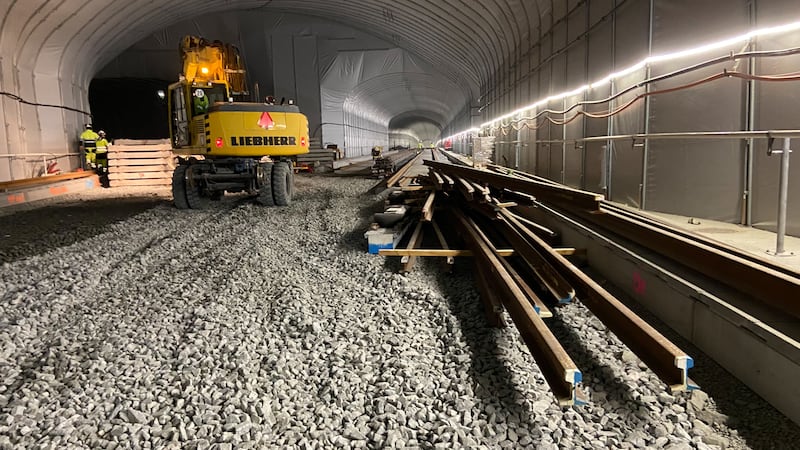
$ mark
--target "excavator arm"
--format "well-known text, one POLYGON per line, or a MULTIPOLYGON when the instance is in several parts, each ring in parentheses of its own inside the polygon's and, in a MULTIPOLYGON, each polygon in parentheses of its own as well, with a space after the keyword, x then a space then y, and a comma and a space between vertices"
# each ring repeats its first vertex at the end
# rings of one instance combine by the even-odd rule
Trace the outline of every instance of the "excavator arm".
POLYGON ((185 36, 182 40, 180 46, 180 52, 183 65, 183 77, 191 83, 226 83, 231 95, 240 97, 248 95, 244 66, 238 50, 235 46, 217 41, 210 42, 203 38, 194 36, 185 36))

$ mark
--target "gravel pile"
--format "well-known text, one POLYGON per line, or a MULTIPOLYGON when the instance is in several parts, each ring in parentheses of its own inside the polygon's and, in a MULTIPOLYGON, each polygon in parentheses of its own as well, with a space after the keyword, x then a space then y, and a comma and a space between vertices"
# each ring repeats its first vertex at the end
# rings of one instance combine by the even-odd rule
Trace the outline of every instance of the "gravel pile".
POLYGON ((565 306, 551 324, 583 371, 591 405, 572 409, 559 409, 515 329, 487 329, 466 262, 452 274, 441 274, 435 261, 427 260, 405 278, 393 272, 395 262, 367 254, 363 235, 372 199, 360 196, 375 180, 298 177, 297 201, 288 208, 264 208, 233 198, 208 211, 180 211, 164 204, 110 226, 107 232, 43 253, 5 263, 0 267, 0 448, 176 448, 199 449, 296 448, 668 448, 748 448, 704 393, 667 395, 664 385, 578 304, 565 306))

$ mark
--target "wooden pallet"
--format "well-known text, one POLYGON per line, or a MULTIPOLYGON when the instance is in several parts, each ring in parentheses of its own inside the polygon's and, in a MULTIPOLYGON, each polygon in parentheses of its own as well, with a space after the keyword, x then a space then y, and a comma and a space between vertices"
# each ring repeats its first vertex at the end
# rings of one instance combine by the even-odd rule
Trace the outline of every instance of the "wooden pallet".
POLYGON ((109 149, 109 182, 111 187, 130 186, 168 186, 171 182, 172 173, 175 167, 175 158, 168 140, 146 140, 142 141, 130 140, 118 140, 109 149))

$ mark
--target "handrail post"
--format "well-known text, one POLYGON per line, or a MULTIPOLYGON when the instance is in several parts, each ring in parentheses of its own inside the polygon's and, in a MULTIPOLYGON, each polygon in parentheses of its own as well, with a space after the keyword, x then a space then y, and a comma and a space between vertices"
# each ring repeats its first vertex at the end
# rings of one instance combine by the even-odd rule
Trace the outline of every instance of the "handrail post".
POLYGON ((783 138, 783 145, 781 149, 772 149, 772 138, 768 147, 768 155, 779 154, 781 155, 779 182, 778 213, 777 222, 777 231, 776 248, 774 254, 777 256, 786 256, 794 254, 786 251, 784 246, 785 242, 787 212, 788 204, 788 188, 789 180, 790 158, 791 151, 790 144, 791 138, 783 138))

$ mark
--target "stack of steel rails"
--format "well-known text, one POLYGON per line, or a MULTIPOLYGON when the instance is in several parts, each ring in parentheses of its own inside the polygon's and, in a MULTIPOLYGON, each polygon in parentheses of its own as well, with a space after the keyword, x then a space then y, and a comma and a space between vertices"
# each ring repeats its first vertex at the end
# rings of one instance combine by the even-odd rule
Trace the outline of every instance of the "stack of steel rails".
POLYGON ((417 177, 426 188, 426 200, 415 199, 420 218, 419 231, 434 227, 441 248, 422 249, 419 234, 403 248, 380 253, 404 257, 439 256, 451 264, 454 257, 471 256, 475 262, 476 281, 491 322, 501 326, 503 308, 511 315, 561 403, 580 403, 580 395, 576 390, 579 374, 538 321, 549 316, 548 306, 578 299, 674 390, 694 388, 686 374, 693 360, 575 266, 588 263, 594 276, 600 276, 637 304, 630 307, 646 309, 671 329, 695 345, 789 417, 800 424, 800 404, 790 399, 800 396, 800 388, 794 383, 800 371, 800 275, 762 255, 755 255, 663 223, 640 212, 604 200, 601 195, 573 189, 527 173, 489 164, 485 169, 472 168, 470 159, 440 151, 453 164, 425 160, 430 169, 427 178, 417 177), (556 247, 563 242, 572 247, 556 247))
POLYGON ((473 256, 476 280, 489 322, 496 326, 504 326, 503 309, 507 312, 535 359, 558 401, 562 405, 582 404, 585 400, 579 389, 583 374, 542 320, 552 316, 548 304, 567 303, 578 299, 614 333, 674 391, 688 390, 696 387, 687 374, 694 360, 676 346, 568 260, 566 256, 581 253, 576 249, 555 247, 556 234, 519 214, 514 210, 541 200, 556 205, 567 204, 588 212, 600 210, 602 196, 508 174, 428 160, 423 163, 429 167, 427 197, 420 205, 420 220, 405 248, 379 251, 384 256, 402 256, 405 263, 418 256, 441 256, 451 263, 454 256, 473 256), (423 225, 430 222, 440 244, 440 249, 421 249, 423 225))
MULTIPOLYGON (((375 193, 388 188, 399 188, 414 191, 423 189, 416 179, 419 174, 414 172, 408 172, 412 167, 419 166, 425 154, 424 152, 408 151, 399 151, 386 157, 390 159, 395 170, 383 178, 372 187, 369 192, 375 193)), ((435 152, 435 150, 430 151, 435 152)))

